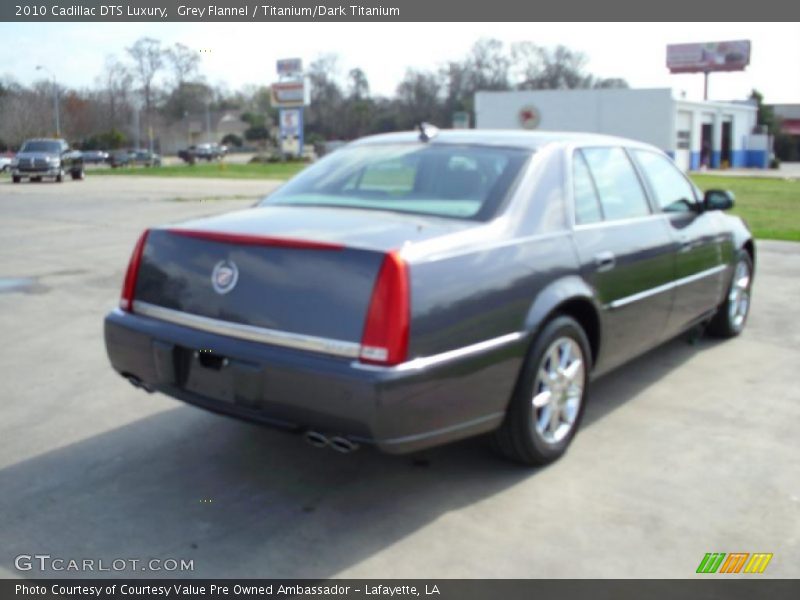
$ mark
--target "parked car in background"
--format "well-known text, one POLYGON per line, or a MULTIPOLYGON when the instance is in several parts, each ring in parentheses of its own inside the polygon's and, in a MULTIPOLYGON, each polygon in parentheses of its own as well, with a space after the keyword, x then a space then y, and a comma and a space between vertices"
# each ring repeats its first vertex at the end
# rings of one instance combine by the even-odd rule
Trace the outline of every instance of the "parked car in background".
POLYGON ((13 183, 20 183, 25 177, 32 181, 40 181, 45 177, 52 178, 57 182, 62 182, 68 172, 73 180, 82 180, 85 176, 83 159, 81 152, 70 148, 69 144, 64 139, 43 138, 39 139, 31 139, 24 142, 11 164, 13 183))
POLYGON ((123 150, 112 152, 108 161, 112 168, 138 165, 148 167, 157 167, 162 165, 162 159, 159 154, 143 149, 139 150, 123 150))
POLYGON ((157 153, 146 150, 138 150, 131 153, 131 163, 138 165, 142 165, 146 167, 156 167, 161 166, 162 162, 161 156, 157 153))
POLYGON ((491 431, 499 450, 513 460, 542 465, 563 455, 578 429, 591 380, 699 324, 715 336, 734 337, 745 328, 756 257, 753 237, 741 219, 723 212, 734 204, 731 194, 716 189, 701 193, 660 149, 628 139, 590 134, 477 130, 440 131, 424 126, 421 131, 368 137, 337 150, 303 171, 252 209, 149 229, 139 237, 126 273, 119 307, 105 318, 105 343, 112 367, 139 388, 160 392, 213 411, 301 432, 311 444, 346 452, 367 444, 392 453, 408 452, 491 431))
POLYGON ((108 160, 110 155, 109 152, 104 151, 100 150, 90 150, 82 152, 83 158, 85 164, 99 164, 106 163, 108 160))
POLYGON ((185 149, 178 151, 178 157, 182 159, 185 163, 193 164, 198 160, 204 160, 209 161, 221 159, 227 154, 227 146, 216 144, 208 143, 206 144, 192 145, 185 149))
POLYGON ((108 164, 113 168, 123 167, 128 166, 131 162, 131 150, 116 150, 111 152, 107 160, 108 164))
POLYGON ((4 153, 0 155, 0 172, 6 172, 11 170, 11 164, 13 160, 13 153, 4 153))

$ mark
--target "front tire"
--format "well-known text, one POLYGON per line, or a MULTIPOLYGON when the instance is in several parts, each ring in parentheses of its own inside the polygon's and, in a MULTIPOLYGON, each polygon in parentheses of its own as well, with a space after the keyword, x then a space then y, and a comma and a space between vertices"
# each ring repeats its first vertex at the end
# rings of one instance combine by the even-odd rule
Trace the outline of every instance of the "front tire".
POLYGON ((507 457, 515 461, 534 466, 551 463, 563 455, 577 431, 583 414, 587 395, 588 376, 591 369, 591 354, 587 336, 579 324, 569 316, 558 316, 546 324, 531 346, 503 423, 495 434, 496 447, 507 457))
POLYGON ((712 336, 726 338, 738 336, 743 330, 749 314, 753 272, 753 263, 752 259, 747 251, 741 250, 738 255, 733 274, 724 302, 720 306, 706 329, 712 336))
POLYGON ((71 172, 71 176, 72 180, 84 180, 85 178, 85 171, 82 167, 80 170, 71 172))
POLYGON ((12 182, 15 184, 17 184, 21 182, 21 177, 17 176, 12 176, 12 182))

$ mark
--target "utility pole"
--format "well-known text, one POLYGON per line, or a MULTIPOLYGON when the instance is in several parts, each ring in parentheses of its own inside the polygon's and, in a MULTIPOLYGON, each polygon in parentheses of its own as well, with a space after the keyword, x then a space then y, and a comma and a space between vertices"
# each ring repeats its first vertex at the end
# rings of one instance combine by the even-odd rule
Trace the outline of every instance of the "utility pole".
POLYGON ((61 137, 60 120, 60 113, 57 81, 54 73, 47 68, 41 65, 37 65, 35 70, 41 70, 46 72, 52 77, 52 81, 54 101, 54 115, 55 121, 56 137, 61 137))

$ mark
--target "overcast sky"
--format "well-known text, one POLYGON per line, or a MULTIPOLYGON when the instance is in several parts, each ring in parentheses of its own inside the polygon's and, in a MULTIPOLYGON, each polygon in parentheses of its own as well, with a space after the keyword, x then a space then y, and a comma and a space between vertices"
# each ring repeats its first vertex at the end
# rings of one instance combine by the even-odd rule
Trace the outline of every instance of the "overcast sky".
POLYGON ((69 86, 91 86, 102 69, 105 57, 111 53, 124 58, 125 48, 142 36, 156 37, 168 46, 178 41, 194 49, 211 51, 202 53, 201 72, 211 84, 225 82, 232 90, 249 83, 268 84, 274 80, 276 58, 300 56, 307 62, 323 52, 339 54, 341 74, 360 66, 367 74, 373 94, 391 95, 407 68, 433 69, 446 61, 463 57, 477 38, 494 37, 508 44, 524 40, 547 46, 563 44, 586 53, 589 59, 588 71, 600 77, 624 77, 632 87, 670 87, 692 99, 702 99, 703 75, 670 75, 665 66, 665 45, 671 43, 752 39, 752 62, 745 72, 711 74, 709 99, 725 100, 746 98, 752 88, 759 89, 770 103, 800 103, 800 24, 796 23, 582 23, 422 23, 203 23, 5 23, 0 23, 0 76, 8 76, 26 84, 42 77, 35 67, 41 63, 56 73, 60 83, 69 86))

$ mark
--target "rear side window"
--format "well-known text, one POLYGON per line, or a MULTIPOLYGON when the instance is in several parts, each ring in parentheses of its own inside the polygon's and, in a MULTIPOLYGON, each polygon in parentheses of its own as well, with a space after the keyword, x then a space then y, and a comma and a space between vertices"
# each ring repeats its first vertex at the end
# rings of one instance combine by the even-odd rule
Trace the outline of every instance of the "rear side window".
POLYGON ((573 158, 573 191, 575 210, 575 220, 576 224, 587 224, 602 221, 603 217, 593 181, 588 167, 580 151, 576 151, 573 158))
POLYGON ((694 209, 696 201, 692 186, 674 164, 667 157, 645 150, 635 150, 634 154, 650 186, 660 209, 665 212, 688 212, 694 209))
POLYGON ((649 215, 650 209, 643 189, 631 162, 625 152, 620 148, 584 148, 582 151, 594 180, 599 196, 605 220, 632 218, 649 215))

